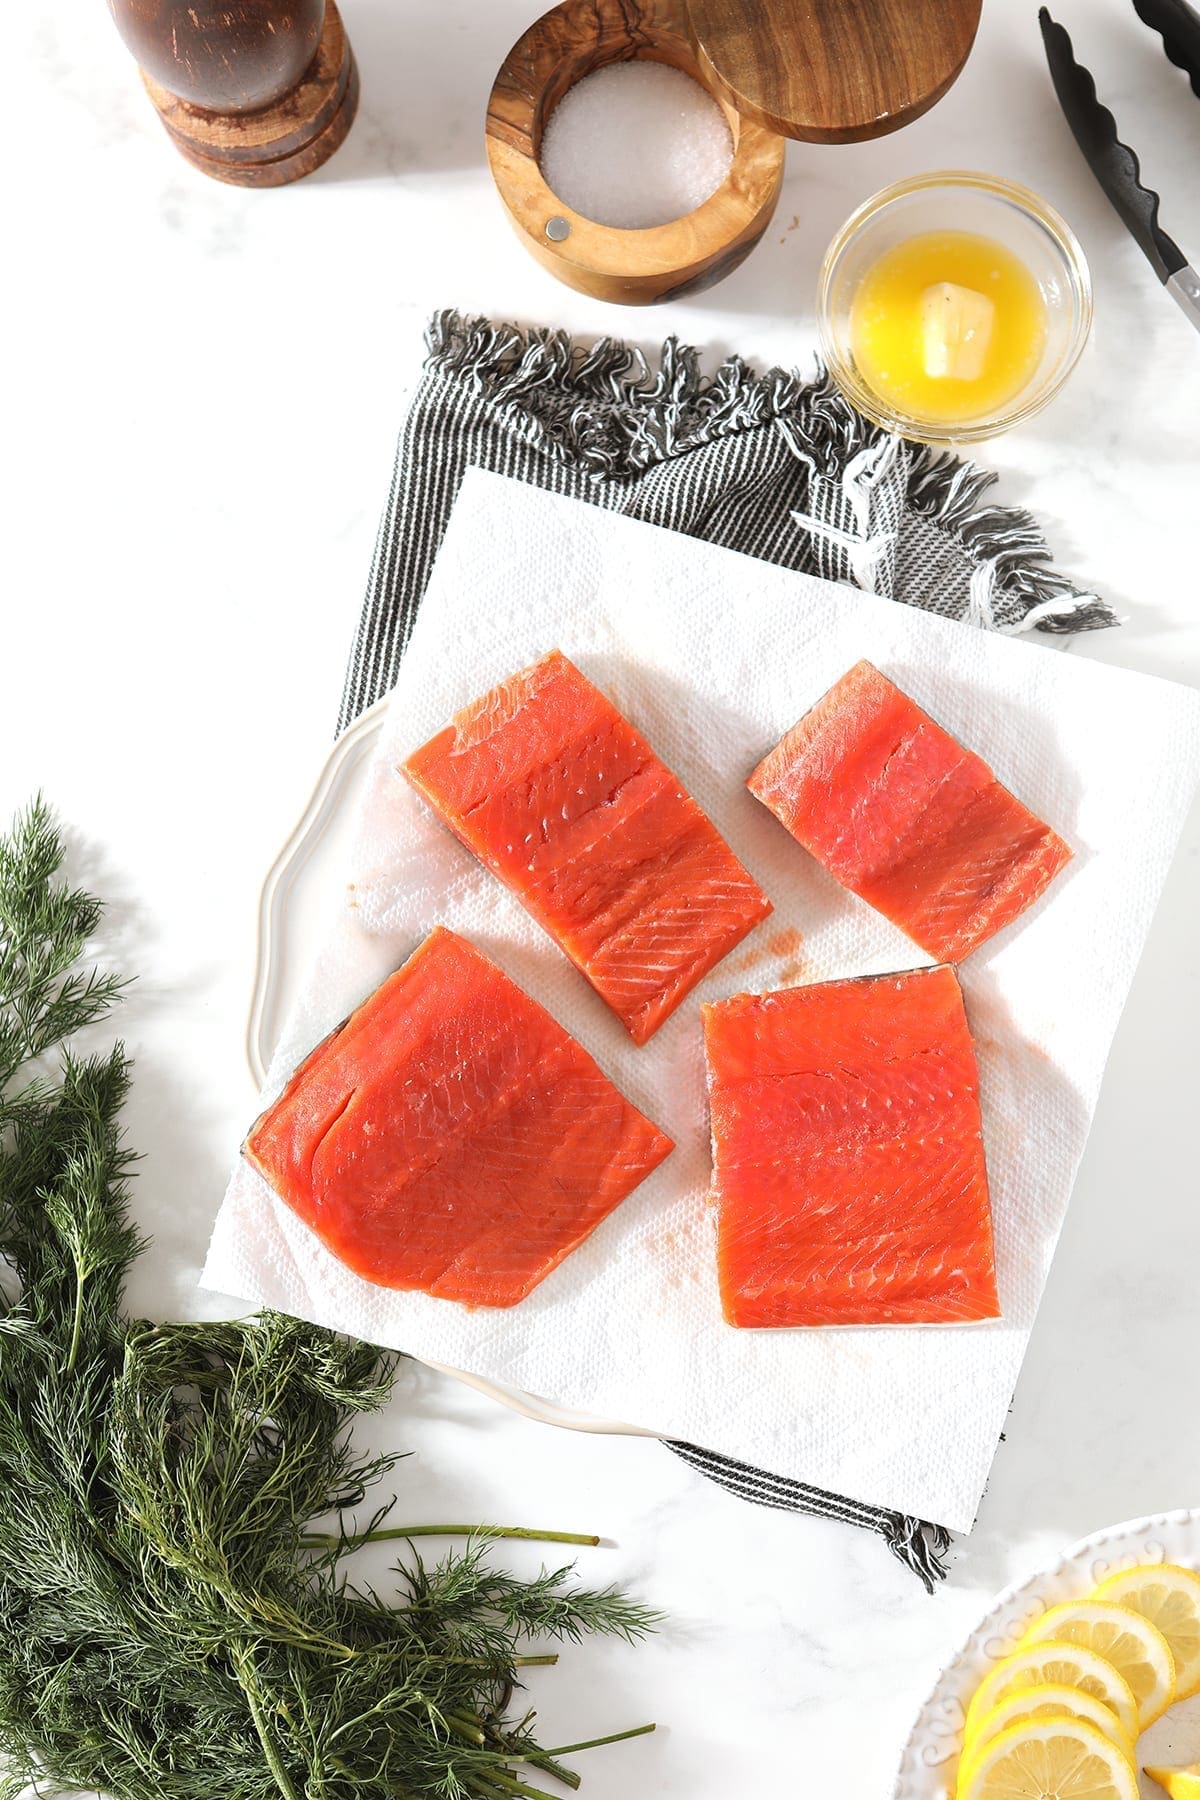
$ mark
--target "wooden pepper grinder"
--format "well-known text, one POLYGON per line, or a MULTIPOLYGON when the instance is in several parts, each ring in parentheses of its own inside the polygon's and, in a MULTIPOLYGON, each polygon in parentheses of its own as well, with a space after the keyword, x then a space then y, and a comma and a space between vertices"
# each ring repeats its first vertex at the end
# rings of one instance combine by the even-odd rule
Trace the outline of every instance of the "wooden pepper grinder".
POLYGON ((334 0, 125 0, 107 0, 118 30, 138 61, 147 92, 176 147, 195 167, 221 181, 247 187, 277 187, 314 171, 340 146, 354 120, 359 90, 357 67, 334 0))

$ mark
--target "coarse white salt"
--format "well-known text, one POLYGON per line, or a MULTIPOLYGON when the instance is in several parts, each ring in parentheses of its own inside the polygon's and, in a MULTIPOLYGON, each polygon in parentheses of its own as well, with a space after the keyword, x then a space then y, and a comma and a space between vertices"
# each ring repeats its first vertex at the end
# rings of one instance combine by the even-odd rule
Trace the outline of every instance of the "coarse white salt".
POLYGON ((596 223, 627 229, 642 229, 670 222, 696 209, 723 183, 733 158, 732 139, 724 115, 712 96, 696 81, 678 69, 652 61, 635 60, 605 66, 584 77, 564 94, 544 129, 539 166, 548 185, 563 204, 596 223))

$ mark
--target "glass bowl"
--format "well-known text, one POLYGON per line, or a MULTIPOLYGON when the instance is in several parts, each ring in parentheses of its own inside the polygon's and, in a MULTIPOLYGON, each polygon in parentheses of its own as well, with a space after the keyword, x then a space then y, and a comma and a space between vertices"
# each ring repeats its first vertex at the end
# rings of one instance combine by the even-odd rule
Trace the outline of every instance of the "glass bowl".
POLYGON ((926 442, 969 443, 990 438, 1039 412, 1059 391, 1080 356, 1089 335, 1092 315, 1091 279, 1081 247, 1066 222, 1032 191, 1003 179, 966 171, 943 171, 908 179, 881 190, 849 217, 828 248, 819 277, 818 326, 822 354, 839 389, 858 410, 888 430, 926 442), (960 230, 998 240, 1024 263, 1037 282, 1046 308, 1047 331, 1040 362, 1023 387, 990 411, 941 423, 908 414, 867 385, 854 360, 850 327, 854 296, 862 277, 885 251, 919 233, 960 230))

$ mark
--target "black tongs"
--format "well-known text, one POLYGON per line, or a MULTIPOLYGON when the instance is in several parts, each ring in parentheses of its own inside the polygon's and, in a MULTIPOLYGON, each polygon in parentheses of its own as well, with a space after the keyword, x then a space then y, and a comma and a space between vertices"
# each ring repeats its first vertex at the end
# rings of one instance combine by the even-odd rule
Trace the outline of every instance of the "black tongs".
MULTIPOLYGON (((1200 331, 1200 278, 1177 245, 1158 223, 1159 195, 1142 184, 1138 155, 1119 138, 1114 115, 1099 101, 1092 73, 1075 59, 1070 35, 1042 6, 1039 18, 1052 78, 1062 110, 1092 171, 1160 280, 1173 295, 1196 328, 1200 331)), ((1161 35, 1168 58, 1188 74, 1194 92, 1200 97, 1200 15, 1184 0, 1132 0, 1138 16, 1161 35)))

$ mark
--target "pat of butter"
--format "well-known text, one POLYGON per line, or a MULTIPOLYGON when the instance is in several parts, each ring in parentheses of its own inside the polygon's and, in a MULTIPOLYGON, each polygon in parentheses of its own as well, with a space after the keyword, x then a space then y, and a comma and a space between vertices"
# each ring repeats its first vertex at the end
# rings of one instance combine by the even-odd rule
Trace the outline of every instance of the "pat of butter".
POLYGON ((921 319, 924 368, 926 375, 966 381, 977 380, 982 374, 994 327, 995 306, 988 296, 953 282, 941 282, 926 287, 921 298, 921 319))

